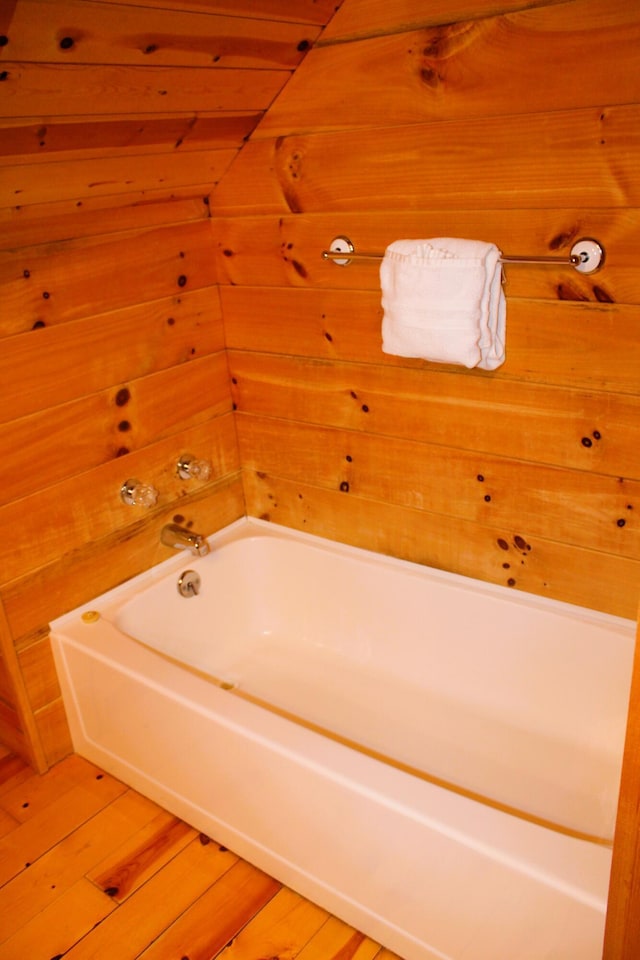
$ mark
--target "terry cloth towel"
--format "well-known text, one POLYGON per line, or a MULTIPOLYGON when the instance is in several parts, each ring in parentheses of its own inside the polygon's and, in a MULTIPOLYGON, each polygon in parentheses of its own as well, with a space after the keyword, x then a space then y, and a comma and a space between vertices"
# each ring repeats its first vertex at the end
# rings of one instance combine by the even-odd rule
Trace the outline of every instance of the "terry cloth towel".
POLYGON ((494 244, 458 238, 437 238, 426 240, 399 240, 391 243, 385 252, 380 269, 383 313, 382 327, 383 353, 493 370, 503 363, 505 356, 506 303, 502 287, 501 253, 494 244))

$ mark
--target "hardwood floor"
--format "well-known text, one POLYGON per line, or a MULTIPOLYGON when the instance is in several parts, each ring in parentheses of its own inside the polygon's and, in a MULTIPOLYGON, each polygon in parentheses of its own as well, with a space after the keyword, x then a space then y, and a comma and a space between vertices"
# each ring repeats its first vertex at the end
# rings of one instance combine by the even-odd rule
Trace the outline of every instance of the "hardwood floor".
POLYGON ((81 960, 237 960, 399 960, 395 955, 309 902, 78 756, 70 756, 40 778, 18 759, 0 752, 0 957, 4 960, 81 960))

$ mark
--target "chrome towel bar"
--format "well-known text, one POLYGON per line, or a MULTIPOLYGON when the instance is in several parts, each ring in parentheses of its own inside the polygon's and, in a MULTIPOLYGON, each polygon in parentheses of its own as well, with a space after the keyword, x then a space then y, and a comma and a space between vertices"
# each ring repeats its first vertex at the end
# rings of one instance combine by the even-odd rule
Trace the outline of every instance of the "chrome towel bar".
MULTIPOLYGON (((601 268, 604 262, 605 254, 604 249, 598 241, 592 238, 583 238, 575 242, 568 256, 503 256, 499 262, 506 264, 561 264, 572 266, 579 272, 585 274, 591 274, 601 268)), ((355 259, 364 259, 381 260, 384 255, 379 253, 356 252, 353 244, 346 236, 340 236, 333 239, 328 250, 322 251, 322 257, 340 266, 345 266, 355 259)))

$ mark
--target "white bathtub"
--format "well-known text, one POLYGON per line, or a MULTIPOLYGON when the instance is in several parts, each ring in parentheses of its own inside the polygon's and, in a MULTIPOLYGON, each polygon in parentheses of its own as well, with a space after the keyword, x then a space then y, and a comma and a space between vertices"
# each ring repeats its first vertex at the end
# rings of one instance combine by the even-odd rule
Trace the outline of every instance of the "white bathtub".
POLYGON ((195 559, 184 552, 52 624, 52 641, 76 750, 228 847, 409 960, 600 960, 635 631, 635 623, 358 550, 255 520, 243 520, 212 537, 209 557, 195 559), (188 599, 178 595, 177 579, 186 568, 201 574, 201 593, 188 599))

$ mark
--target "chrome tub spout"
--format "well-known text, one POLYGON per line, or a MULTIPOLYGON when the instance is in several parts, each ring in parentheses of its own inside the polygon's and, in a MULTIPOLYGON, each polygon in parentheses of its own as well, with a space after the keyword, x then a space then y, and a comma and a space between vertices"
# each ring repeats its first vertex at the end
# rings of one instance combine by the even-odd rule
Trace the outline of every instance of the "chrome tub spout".
POLYGON ((161 532, 161 542, 165 545, 179 550, 182 549, 187 550, 195 556, 204 556, 208 554, 210 549, 205 537, 188 529, 172 523, 164 526, 161 532))

